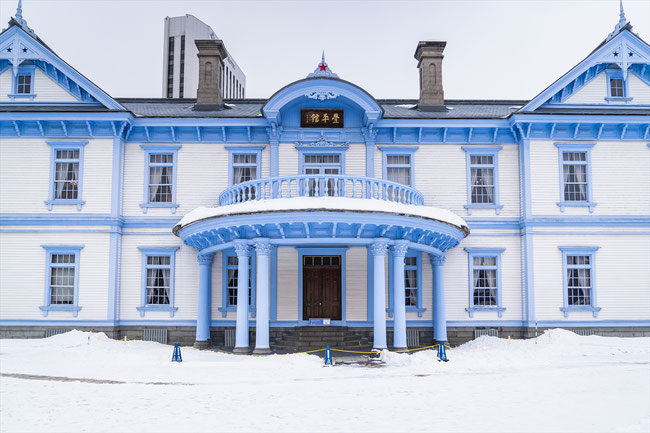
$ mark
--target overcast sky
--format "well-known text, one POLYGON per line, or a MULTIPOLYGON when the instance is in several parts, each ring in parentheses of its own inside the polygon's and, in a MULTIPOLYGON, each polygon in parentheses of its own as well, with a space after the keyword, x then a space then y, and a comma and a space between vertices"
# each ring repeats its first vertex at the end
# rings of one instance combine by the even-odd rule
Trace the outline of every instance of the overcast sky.
MULTIPOLYGON (((418 98, 418 65, 413 56, 418 40, 447 40, 443 68, 443 82, 446 99, 530 99, 589 54, 613 29, 618 20, 619 0, 419 1, 271 1, 71 0, 23 0, 23 15, 32 29, 62 58, 114 97, 161 97, 164 17, 192 14, 211 26, 247 75, 247 97, 268 97, 281 87, 313 72, 324 48, 329 67, 343 79, 356 83, 378 98, 418 98)), ((636 32, 647 42, 650 31, 650 2, 646 0, 624 0, 625 11, 636 32)), ((15 11, 17 0, 0 0, 0 17, 3 29, 15 11)))

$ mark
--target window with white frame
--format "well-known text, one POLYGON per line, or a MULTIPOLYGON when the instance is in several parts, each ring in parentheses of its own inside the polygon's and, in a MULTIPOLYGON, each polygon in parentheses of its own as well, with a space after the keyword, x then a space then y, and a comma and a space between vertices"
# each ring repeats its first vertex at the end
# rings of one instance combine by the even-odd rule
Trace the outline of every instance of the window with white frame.
MULTIPOLYGON (((231 186, 240 184, 261 178, 261 168, 262 152, 265 146, 225 146, 229 153, 228 181, 231 186)), ((243 201, 252 200, 256 198, 256 188, 254 184, 242 186, 237 192, 237 201, 243 201)))
MULTIPOLYGON (((422 307, 422 285, 421 252, 413 250, 408 250, 404 259, 404 277, 405 299, 406 312, 417 312, 420 318, 426 309, 422 307)), ((389 278, 388 283, 388 298, 389 307, 387 311, 392 318, 394 312, 393 261, 392 252, 388 252, 388 258, 389 262, 388 269, 389 278)))
POLYGON ((137 308, 142 316, 148 311, 164 311, 169 312, 172 317, 177 309, 174 306, 174 292, 175 254, 178 249, 177 247, 138 247, 142 253, 142 282, 141 305, 137 308))
MULTIPOLYGON (((222 264, 223 268, 222 277, 222 305, 219 309, 222 313, 222 317, 226 317, 228 311, 237 311, 237 297, 239 278, 239 268, 238 270, 239 259, 233 250, 224 250, 222 257, 223 261, 222 264)), ((252 315, 256 315, 255 306, 256 264, 256 259, 255 254, 251 254, 248 258, 248 308, 252 315)))
POLYGON ((17 73, 14 77, 9 96, 10 100, 25 98, 33 101, 35 96, 34 91, 35 65, 28 61, 26 61, 19 65, 17 73))
POLYGON ((611 97, 623 97, 625 96, 624 87, 624 82, 622 77, 618 78, 610 78, 609 80, 610 92, 611 97))
POLYGON ((49 141, 47 142, 51 147, 51 158, 50 177, 49 200, 45 201, 50 211, 53 205, 62 205, 69 204, 76 205, 79 211, 83 205, 82 196, 83 158, 85 145, 88 141, 49 141))
POLYGON ((472 209, 491 208, 498 214, 503 207, 499 202, 498 175, 498 153, 503 147, 489 147, 485 148, 463 147, 466 154, 468 203, 465 207, 471 216, 472 209))
POLYGON ((473 249, 467 248, 469 264, 469 306, 466 310, 472 318, 475 311, 496 311, 499 318, 505 310, 501 304, 501 253, 505 250, 501 249, 489 249, 479 248, 473 249))
POLYGON ((257 154, 241 154, 233 153, 233 160, 232 165, 233 175, 232 173, 233 184, 237 184, 257 179, 258 177, 257 168, 258 170, 257 154))
POLYGON ((604 99, 609 100, 630 100, 633 98, 628 98, 627 85, 626 81, 624 78, 622 70, 617 68, 617 69, 606 69, 607 81, 607 91, 608 97, 604 99))
POLYGON ((386 155, 386 180, 406 185, 410 185, 411 175, 411 155, 386 155))
POLYGON ((419 147, 393 146, 379 146, 378 148, 382 153, 382 175, 383 179, 408 186, 413 186, 414 182, 414 154, 419 147))
POLYGON ((592 201, 591 181, 590 148, 594 145, 582 144, 567 144, 555 143, 559 149, 560 167, 560 181, 561 195, 559 205, 562 212, 566 206, 584 206, 589 207, 590 213, 595 205, 592 201))
POLYGON ((559 247, 562 252, 563 268, 563 279, 564 307, 561 309, 567 318, 569 311, 592 311, 595 318, 600 310, 596 305, 595 280, 594 272, 596 247, 559 247))
POLYGON ((176 202, 177 153, 181 146, 149 145, 140 146, 145 150, 145 181, 144 202, 140 205, 146 214, 147 208, 171 208, 173 214, 178 206, 176 202))
MULTIPOLYGON (((302 174, 315 176, 332 175, 339 175, 342 171, 342 155, 339 153, 331 154, 309 153, 302 153, 302 174)), ((338 180, 335 178, 329 178, 325 177, 321 177, 307 178, 301 188, 306 188, 308 196, 338 196, 337 189, 338 180)))
POLYGON ((47 258, 47 265, 44 306, 40 307, 46 317, 49 311, 72 311, 75 317, 81 308, 78 305, 79 263, 80 251, 84 246, 42 246, 46 250, 47 258))
POLYGON ((32 94, 32 75, 27 73, 21 73, 17 75, 16 92, 18 94, 32 94))

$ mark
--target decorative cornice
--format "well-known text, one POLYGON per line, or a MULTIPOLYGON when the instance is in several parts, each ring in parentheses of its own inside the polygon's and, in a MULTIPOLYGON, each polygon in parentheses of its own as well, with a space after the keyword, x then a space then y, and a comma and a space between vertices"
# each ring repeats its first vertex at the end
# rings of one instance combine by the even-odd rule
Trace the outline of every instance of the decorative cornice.
POLYGON ((350 147, 348 142, 343 143, 329 142, 325 137, 321 136, 318 140, 310 143, 305 143, 299 142, 295 144, 295 149, 315 148, 328 147, 346 149, 350 147))
POLYGON ((305 96, 310 99, 316 99, 320 101, 324 101, 328 99, 335 99, 340 95, 336 93, 329 91, 313 91, 306 93, 305 96))

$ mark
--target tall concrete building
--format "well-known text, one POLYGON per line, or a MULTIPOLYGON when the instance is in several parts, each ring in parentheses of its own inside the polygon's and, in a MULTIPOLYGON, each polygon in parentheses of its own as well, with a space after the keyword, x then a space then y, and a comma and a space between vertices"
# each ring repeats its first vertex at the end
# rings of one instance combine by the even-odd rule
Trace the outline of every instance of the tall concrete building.
MULTIPOLYGON (((163 73, 162 94, 163 98, 196 98, 198 85, 198 72, 199 64, 197 56, 198 50, 194 42, 196 40, 219 39, 211 27, 192 15, 188 14, 184 16, 165 18, 163 61, 163 73)), ((245 94, 246 76, 229 53, 223 61, 225 66, 222 72, 223 95, 227 99, 233 99, 244 98, 245 94)))

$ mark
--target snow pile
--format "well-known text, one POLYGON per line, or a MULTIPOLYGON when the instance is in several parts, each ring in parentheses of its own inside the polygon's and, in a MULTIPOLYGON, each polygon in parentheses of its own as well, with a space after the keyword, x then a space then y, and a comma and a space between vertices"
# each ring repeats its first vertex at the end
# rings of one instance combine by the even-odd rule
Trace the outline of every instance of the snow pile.
POLYGON ((180 229, 192 223, 211 218, 216 218, 234 215, 270 212, 313 211, 337 211, 354 212, 383 213, 418 217, 438 221, 452 225, 469 234, 469 229, 467 224, 462 218, 447 210, 429 206, 411 205, 375 199, 360 199, 340 197, 295 197, 267 200, 251 201, 230 205, 211 208, 203 207, 196 208, 184 216, 176 227, 180 229))
POLYGON ((250 357, 182 348, 183 363, 171 363, 172 346, 140 341, 112 341, 104 335, 76 331, 42 340, 0 340, 0 431, 342 431, 497 431, 501 432, 594 431, 648 431, 650 427, 650 338, 629 338, 583 337, 564 330, 551 330, 535 340, 512 340, 484 337, 447 351, 451 362, 437 362, 435 351, 429 350, 409 354, 382 352, 383 366, 340 365, 324 369, 322 358, 305 354, 250 357))

